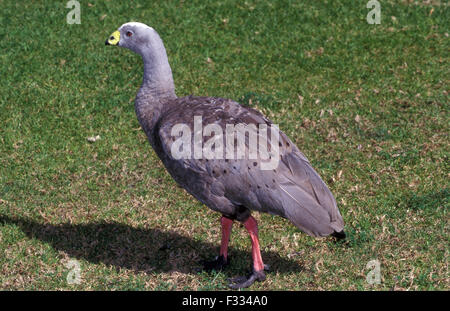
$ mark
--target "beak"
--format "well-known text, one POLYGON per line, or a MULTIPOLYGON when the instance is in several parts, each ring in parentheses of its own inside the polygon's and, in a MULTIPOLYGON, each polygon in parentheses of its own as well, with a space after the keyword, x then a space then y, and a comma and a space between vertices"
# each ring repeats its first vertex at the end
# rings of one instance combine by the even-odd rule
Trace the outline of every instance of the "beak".
POLYGON ((118 31, 116 31, 112 33, 109 38, 105 41, 105 45, 118 45, 120 40, 120 32, 118 31))

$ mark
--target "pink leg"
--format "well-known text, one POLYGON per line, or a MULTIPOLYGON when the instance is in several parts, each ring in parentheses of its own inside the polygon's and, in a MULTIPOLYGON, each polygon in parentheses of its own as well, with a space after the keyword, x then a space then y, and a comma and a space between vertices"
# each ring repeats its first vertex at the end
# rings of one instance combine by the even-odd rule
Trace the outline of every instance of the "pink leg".
POLYGON ((210 261, 202 261, 203 266, 206 271, 214 270, 218 271, 224 268, 229 265, 228 251, 228 247, 232 226, 233 220, 222 215, 221 220, 222 237, 221 241, 220 254, 214 260, 210 261))
POLYGON ((251 215, 244 223, 245 228, 246 228, 250 235, 252 245, 252 249, 253 267, 254 271, 262 271, 264 270, 264 266, 261 255, 259 242, 258 237, 258 231, 257 222, 251 215))
POLYGON ((259 243, 258 236, 258 229, 256 220, 251 216, 243 223, 250 235, 252 246, 253 272, 247 277, 239 277, 229 280, 232 282, 228 285, 234 289, 245 288, 250 286, 256 281, 264 281, 266 278, 264 270, 266 268, 262 260, 259 243))
POLYGON ((221 242, 220 255, 224 257, 225 260, 227 260, 228 254, 228 246, 232 227, 233 221, 233 220, 224 216, 221 217, 222 238, 221 242))

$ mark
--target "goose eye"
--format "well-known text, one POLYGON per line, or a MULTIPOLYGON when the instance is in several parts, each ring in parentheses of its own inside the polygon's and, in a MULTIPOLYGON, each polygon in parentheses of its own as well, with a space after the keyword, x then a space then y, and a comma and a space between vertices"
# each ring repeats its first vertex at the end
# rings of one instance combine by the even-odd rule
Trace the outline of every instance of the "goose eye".
POLYGON ((134 34, 132 32, 128 31, 127 30, 126 35, 128 37, 130 37, 134 34))

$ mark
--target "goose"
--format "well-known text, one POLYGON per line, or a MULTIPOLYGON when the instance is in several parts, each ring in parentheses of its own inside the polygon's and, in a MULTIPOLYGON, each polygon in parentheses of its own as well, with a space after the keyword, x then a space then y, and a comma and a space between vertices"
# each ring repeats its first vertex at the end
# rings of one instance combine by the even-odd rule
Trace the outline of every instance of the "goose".
POLYGON ((256 219, 251 215, 252 211, 265 212, 288 219, 302 232, 315 237, 333 236, 337 239, 345 239, 344 222, 333 195, 306 157, 290 139, 259 111, 226 98, 193 96, 177 97, 171 69, 163 42, 156 30, 140 22, 129 22, 122 25, 108 37, 104 44, 126 48, 140 55, 143 61, 143 80, 134 102, 137 118, 152 147, 173 179, 190 194, 212 210, 220 213, 221 243, 219 254, 212 260, 202 262, 205 270, 220 270, 229 266, 228 246, 233 222, 241 222, 248 232, 251 242, 252 267, 249 275, 231 279, 229 286, 234 289, 245 288, 257 281, 265 281, 268 268, 262 260, 256 219), (267 138, 266 153, 251 153, 255 136, 259 143, 262 138, 267 138), (244 135, 238 131, 229 136, 226 130, 229 125, 244 128, 244 135), (224 147, 224 136, 230 138, 224 147), (242 144, 236 139, 238 135, 241 139, 242 144), (221 129, 223 135, 216 135, 221 129), (228 148, 238 146, 238 150, 228 148), (225 151, 230 152, 221 157, 225 151), (239 150, 244 152, 237 156, 239 150))

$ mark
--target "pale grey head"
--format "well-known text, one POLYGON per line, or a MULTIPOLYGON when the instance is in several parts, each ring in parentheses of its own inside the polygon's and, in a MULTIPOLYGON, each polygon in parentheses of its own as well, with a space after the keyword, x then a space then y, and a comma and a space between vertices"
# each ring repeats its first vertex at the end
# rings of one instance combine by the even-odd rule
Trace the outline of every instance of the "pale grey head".
POLYGON ((107 45, 120 46, 128 49, 142 56, 144 64, 144 70, 143 83, 141 89, 145 90, 148 94, 152 94, 156 97, 175 97, 173 78, 172 73, 164 45, 158 33, 151 27, 142 23, 136 22, 131 22, 123 24, 117 31, 112 33, 105 43, 107 45))

